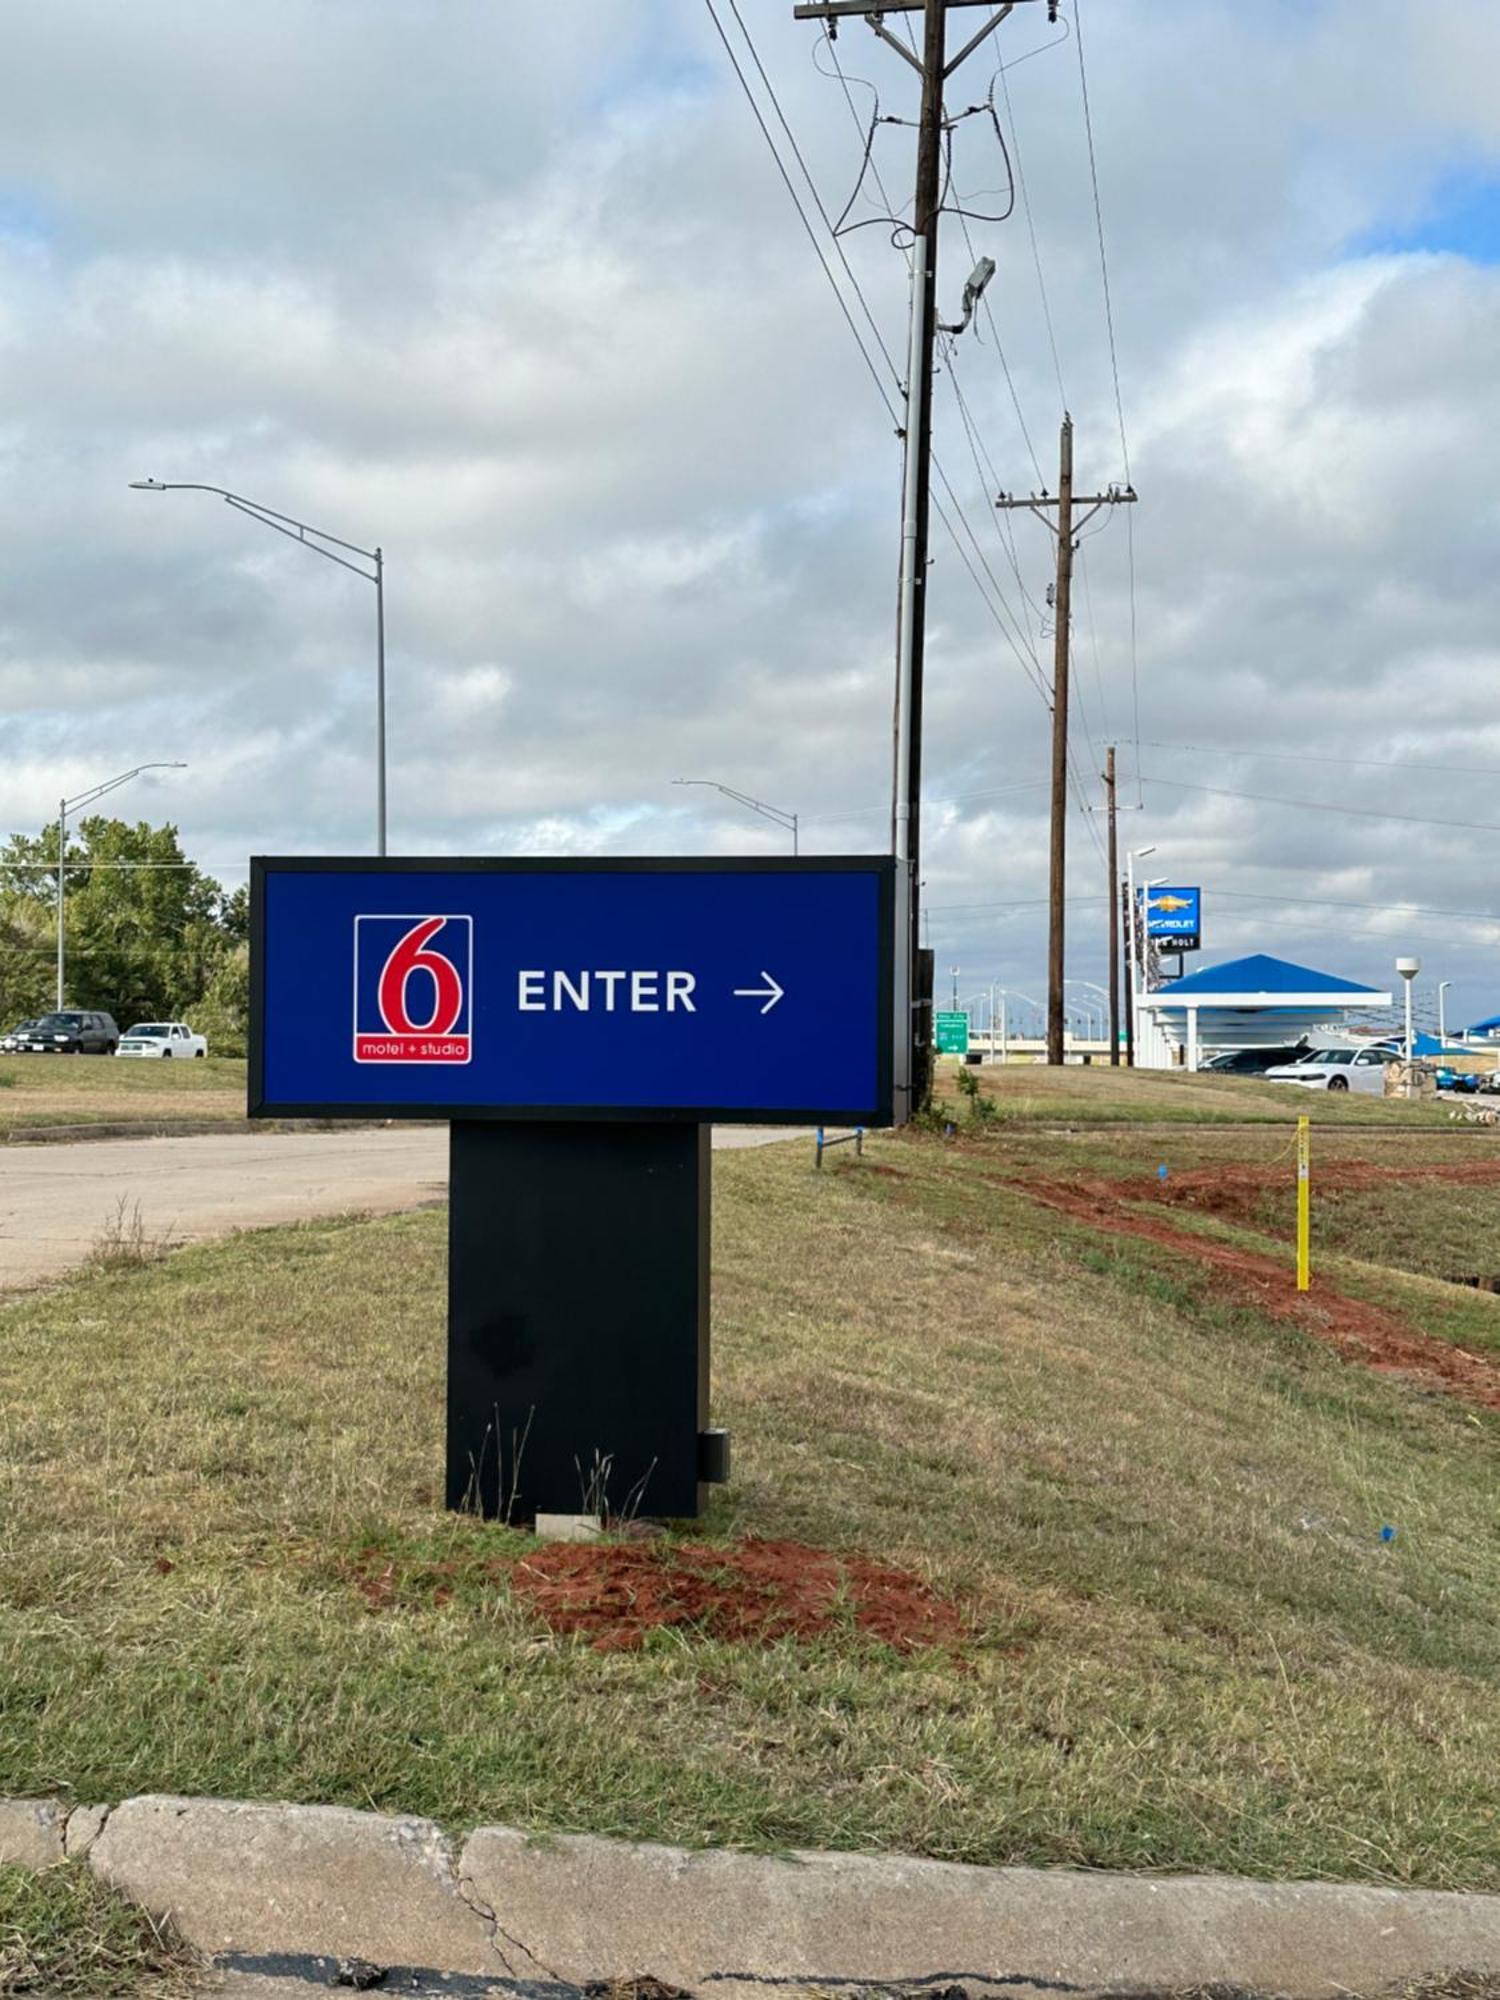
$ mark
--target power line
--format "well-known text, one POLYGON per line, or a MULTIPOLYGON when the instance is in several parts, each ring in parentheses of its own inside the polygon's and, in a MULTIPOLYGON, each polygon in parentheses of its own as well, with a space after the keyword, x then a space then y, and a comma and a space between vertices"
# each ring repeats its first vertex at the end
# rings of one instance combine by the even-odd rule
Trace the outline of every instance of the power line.
POLYGON ((1376 911, 1408 912, 1425 916, 1454 918, 1486 922, 1500 922, 1500 913, 1430 907, 1395 901, 1368 902, 1329 898, 1315 898, 1265 894, 1231 890, 1205 885, 1205 893, 1234 900, 1324 908, 1329 907, 1376 911))
POLYGON ((997 25, 991 30, 1005 100, 1011 147, 1015 158, 1015 170, 1034 263, 1048 339, 1062 406, 1067 407, 1068 399, 1063 380, 1060 359, 1040 255, 1036 230, 1027 188, 1018 129, 1011 102, 1006 67, 1001 57, 997 25))
POLYGON ((1125 483, 1131 484, 1130 463, 1120 386, 1111 289, 1103 226, 1096 153, 1087 78, 1082 20, 1083 0, 1074 0, 1073 17, 1099 257, 1114 394, 1121 446, 1125 483))
POLYGON ((1370 759, 1302 753, 1289 753, 1247 748, 1176 743, 1147 739, 1144 746, 1192 753, 1327 765, 1396 770, 1451 775, 1469 775, 1500 779, 1500 768, 1452 766, 1410 762, 1403 760, 1370 759))
POLYGON ((713 0, 704 1, 748 104, 766 142, 810 243, 889 416, 899 433, 901 420, 887 393, 884 382, 868 351, 842 291, 826 258, 798 193, 727 35, 713 0))
POLYGON ((1325 801, 1290 799, 1162 778, 1141 773, 1141 782, 1164 786, 1171 788, 1307 810, 1325 811, 1386 821, 1500 833, 1500 824, 1475 822, 1397 813, 1375 808, 1361 808, 1325 801))

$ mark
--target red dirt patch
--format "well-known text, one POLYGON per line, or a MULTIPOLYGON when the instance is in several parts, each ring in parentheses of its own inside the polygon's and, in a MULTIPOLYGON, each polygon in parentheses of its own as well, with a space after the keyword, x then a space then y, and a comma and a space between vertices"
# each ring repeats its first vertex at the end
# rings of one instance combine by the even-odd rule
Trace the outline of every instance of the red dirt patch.
POLYGON ((918 1646, 959 1643, 966 1634, 960 1614, 913 1574, 860 1556, 838 1556, 794 1542, 752 1540, 730 1547, 689 1544, 549 1546, 517 1561, 509 1571, 512 1592, 556 1633, 588 1635, 598 1651, 635 1649, 651 1628, 689 1628, 709 1638, 766 1646, 784 1638, 812 1639, 835 1631, 844 1613, 860 1632, 907 1653, 918 1646))
POLYGON ((1234 1293, 1275 1319, 1290 1321, 1349 1360, 1382 1372, 1402 1375, 1485 1408, 1500 1411, 1500 1364, 1416 1329, 1393 1312, 1319 1286, 1315 1294, 1297 1294, 1293 1275, 1285 1261, 1196 1236, 1127 1205, 1148 1198, 1139 1182, 1008 1181, 1004 1184, 1095 1228, 1137 1237, 1167 1247, 1217 1274, 1234 1293))
MULTIPOLYGON (((1169 1206, 1186 1206, 1230 1221, 1241 1221, 1263 1230, 1267 1227, 1261 1205, 1267 1195, 1284 1196, 1290 1218, 1295 1189, 1290 1160, 1271 1166, 1230 1165, 1208 1169, 1174 1170, 1167 1181, 1080 1181, 1078 1185, 1113 1195, 1143 1201, 1158 1201, 1169 1206)), ((1416 1178, 1439 1181, 1449 1185, 1500 1188, 1500 1160, 1391 1166, 1355 1161, 1314 1163, 1314 1182, 1318 1194, 1339 1193, 1399 1185, 1416 1178)))

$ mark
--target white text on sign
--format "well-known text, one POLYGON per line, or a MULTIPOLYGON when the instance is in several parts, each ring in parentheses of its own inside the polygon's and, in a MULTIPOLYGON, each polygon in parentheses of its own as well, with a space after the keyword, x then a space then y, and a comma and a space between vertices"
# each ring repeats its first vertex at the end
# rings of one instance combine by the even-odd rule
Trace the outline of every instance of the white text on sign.
POLYGON ((523 970, 518 973, 518 1010, 525 1012, 668 1012, 696 1013, 693 995, 697 976, 685 971, 586 970, 570 973, 559 970, 523 970))

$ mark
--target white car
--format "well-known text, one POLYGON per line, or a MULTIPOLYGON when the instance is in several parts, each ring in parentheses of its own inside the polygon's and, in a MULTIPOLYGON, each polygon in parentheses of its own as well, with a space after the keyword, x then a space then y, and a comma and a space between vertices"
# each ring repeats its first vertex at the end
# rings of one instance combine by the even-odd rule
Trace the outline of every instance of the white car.
POLYGON ((158 1059, 207 1057, 206 1038, 193 1032, 187 1024, 179 1022, 156 1022, 134 1025, 121 1037, 116 1052, 119 1057, 158 1059))
POLYGON ((1384 1070, 1389 1057, 1380 1050, 1365 1048, 1326 1048, 1313 1051, 1295 1063, 1275 1067, 1265 1072, 1265 1081, 1287 1081, 1311 1088, 1338 1091, 1352 1090, 1373 1095, 1383 1095, 1385 1087, 1384 1070))

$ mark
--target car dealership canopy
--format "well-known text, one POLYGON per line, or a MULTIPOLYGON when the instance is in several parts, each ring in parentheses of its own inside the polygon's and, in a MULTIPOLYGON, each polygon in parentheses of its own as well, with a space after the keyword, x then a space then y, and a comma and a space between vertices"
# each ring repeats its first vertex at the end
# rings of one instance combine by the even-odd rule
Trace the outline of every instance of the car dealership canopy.
POLYGON ((1147 1067, 1171 1066, 1175 1046, 1185 1049, 1185 1067, 1196 1070, 1201 1050, 1288 1045, 1338 1023, 1344 1013, 1391 1006, 1393 996, 1357 982, 1265 954, 1256 954, 1199 970, 1137 999, 1137 1061, 1147 1067))

